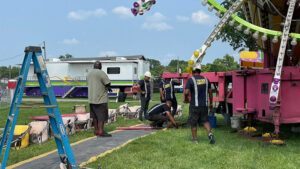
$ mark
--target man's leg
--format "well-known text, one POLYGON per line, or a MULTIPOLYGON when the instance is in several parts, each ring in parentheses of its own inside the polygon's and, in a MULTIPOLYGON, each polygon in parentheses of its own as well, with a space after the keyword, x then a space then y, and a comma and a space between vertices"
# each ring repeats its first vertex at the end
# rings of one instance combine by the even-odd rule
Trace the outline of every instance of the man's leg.
POLYGON ((197 111, 199 111, 197 107, 191 106, 189 108, 189 113, 188 122, 191 127, 192 137, 193 137, 192 141, 197 144, 198 144, 197 133, 197 127, 199 118, 199 114, 201 114, 197 111))
POLYGON ((99 108, 99 118, 98 122, 99 130, 99 136, 104 137, 111 137, 111 134, 108 134, 108 133, 104 131, 104 125, 105 123, 108 119, 108 107, 107 103, 103 103, 101 104, 100 104, 98 108, 99 108))
POLYGON ((103 132, 104 130, 104 121, 102 121, 98 123, 99 131, 99 132, 103 132))
POLYGON ((174 99, 172 101, 172 109, 173 107, 172 113, 171 113, 174 118, 175 113, 176 115, 177 107, 177 101, 178 100, 174 99))
POLYGON ((144 116, 145 120, 148 120, 148 111, 147 113, 149 104, 150 101, 150 98, 146 98, 145 107, 144 112, 144 116))
POLYGON ((143 121, 143 113, 145 110, 145 97, 141 96, 140 98, 141 102, 141 108, 139 112, 139 120, 142 121, 143 121))
POLYGON ((162 127, 164 122, 167 122, 168 121, 168 117, 164 116, 166 115, 159 114, 158 116, 157 114, 157 125, 158 127, 162 127))
POLYGON ((209 122, 205 122, 203 125, 206 130, 208 134, 211 133, 211 127, 209 122))
POLYGON ((149 125, 152 127, 157 127, 157 125, 155 115, 149 115, 148 120, 153 122, 149 125))
POLYGON ((214 144, 215 142, 213 133, 211 131, 211 127, 209 122, 205 122, 204 125, 204 127, 207 131, 210 144, 214 144))
POLYGON ((97 134, 99 131, 98 120, 95 118, 93 118, 94 129, 94 133, 97 134))
POLYGON ((94 119, 93 120, 94 130, 94 134, 97 135, 99 131, 99 129, 97 117, 95 110, 95 106, 97 105, 93 104, 90 104, 90 118, 94 119))
POLYGON ((191 127, 191 129, 193 140, 198 140, 197 137, 197 127, 191 127))
POLYGON ((203 125, 206 130, 208 134, 208 137, 210 141, 210 144, 214 144, 215 143, 214 136, 211 131, 211 127, 208 119, 208 108, 206 107, 207 108, 203 108, 201 111, 201 120, 203 123, 203 125))

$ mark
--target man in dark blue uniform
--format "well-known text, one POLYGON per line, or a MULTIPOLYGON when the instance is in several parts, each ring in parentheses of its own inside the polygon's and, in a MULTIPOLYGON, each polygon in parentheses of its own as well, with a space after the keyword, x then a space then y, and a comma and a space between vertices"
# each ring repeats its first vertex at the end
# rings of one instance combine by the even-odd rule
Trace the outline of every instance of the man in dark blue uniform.
POLYGON ((174 86, 176 85, 180 85, 180 83, 175 80, 169 79, 171 78, 166 78, 165 80, 161 82, 160 86, 161 102, 163 103, 167 101, 168 100, 172 102, 172 107, 173 109, 171 114, 174 116, 177 110, 177 101, 176 99, 174 86))
POLYGON ((172 115, 171 116, 171 111, 170 109, 172 105, 172 102, 168 100, 166 103, 157 104, 150 108, 149 113, 149 121, 153 121, 152 122, 151 126, 154 127, 162 127, 163 123, 168 121, 169 119, 175 127, 178 128, 178 127, 172 115))
POLYGON ((139 114, 139 120, 142 121, 143 121, 143 114, 144 112, 144 117, 146 121, 148 118, 148 114, 147 112, 151 96, 150 86, 150 82, 151 74, 150 72, 146 72, 145 75, 144 79, 139 81, 137 88, 140 93, 141 104, 141 108, 139 114))
POLYGON ((213 99, 212 92, 209 80, 206 78, 200 75, 201 71, 201 65, 196 65, 194 69, 193 76, 194 77, 189 78, 186 85, 184 95, 184 103, 188 103, 189 101, 189 95, 191 95, 191 100, 189 110, 189 115, 188 122, 191 127, 191 128, 193 139, 192 141, 198 144, 197 133, 197 126, 203 123, 204 127, 207 131, 208 133, 208 137, 210 141, 210 144, 214 144, 215 142, 213 134, 211 133, 211 129, 210 124, 208 120, 208 92, 209 94, 209 100, 210 98, 209 107, 211 110, 213 106, 212 103, 213 99))

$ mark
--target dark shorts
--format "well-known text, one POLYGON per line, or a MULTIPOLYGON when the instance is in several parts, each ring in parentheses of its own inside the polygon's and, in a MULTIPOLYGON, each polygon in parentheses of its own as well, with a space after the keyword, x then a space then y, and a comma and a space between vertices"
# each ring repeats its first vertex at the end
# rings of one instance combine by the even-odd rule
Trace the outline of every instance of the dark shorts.
POLYGON ((200 107, 190 106, 189 109, 189 113, 188 124, 192 127, 197 127, 197 126, 202 124, 206 122, 208 122, 208 107, 200 107))
POLYGON ((107 103, 104 103, 100 104, 90 104, 90 118, 97 119, 99 123, 100 122, 104 122, 108 120, 108 107, 107 103))

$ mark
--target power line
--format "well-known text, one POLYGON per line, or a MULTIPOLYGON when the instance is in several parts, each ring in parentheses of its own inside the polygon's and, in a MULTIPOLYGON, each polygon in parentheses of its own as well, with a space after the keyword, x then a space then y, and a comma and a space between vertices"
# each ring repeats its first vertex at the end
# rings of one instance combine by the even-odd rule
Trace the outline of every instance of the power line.
POLYGON ((2 59, 0 59, 0 61, 5 61, 15 59, 19 57, 25 55, 23 54, 24 53, 13 56, 2 59))

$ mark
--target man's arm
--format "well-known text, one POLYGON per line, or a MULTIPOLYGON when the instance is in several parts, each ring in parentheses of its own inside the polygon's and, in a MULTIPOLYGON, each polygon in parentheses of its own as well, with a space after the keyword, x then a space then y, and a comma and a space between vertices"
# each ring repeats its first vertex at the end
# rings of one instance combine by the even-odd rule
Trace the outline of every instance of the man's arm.
POLYGON ((111 85, 111 83, 106 84, 105 87, 109 90, 107 91, 112 92, 111 85))
POLYGON ((138 92, 142 93, 140 94, 145 94, 145 92, 141 90, 141 85, 139 83, 137 86, 138 92))
POLYGON ((177 127, 177 125, 173 117, 170 112, 171 111, 166 111, 166 113, 169 118, 174 126, 177 127))
POLYGON ((190 89, 185 89, 184 92, 184 98, 183 102, 185 103, 189 103, 189 101, 190 89))
POLYGON ((164 92, 162 88, 160 88, 160 94, 163 102, 165 99, 164 92))

